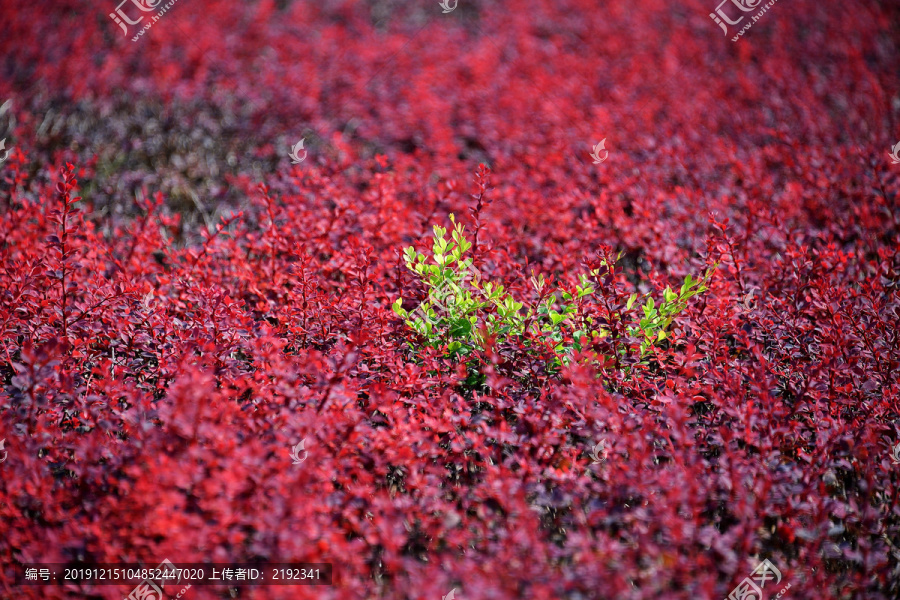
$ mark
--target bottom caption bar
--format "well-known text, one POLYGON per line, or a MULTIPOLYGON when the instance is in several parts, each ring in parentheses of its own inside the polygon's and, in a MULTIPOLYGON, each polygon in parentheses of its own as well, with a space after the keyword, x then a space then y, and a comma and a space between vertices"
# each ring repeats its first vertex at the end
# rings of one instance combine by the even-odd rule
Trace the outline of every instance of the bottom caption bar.
POLYGON ((15 582, 20 585, 88 584, 93 585, 136 585, 148 593, 163 591, 166 586, 172 587, 190 585, 227 585, 231 586, 252 585, 332 585, 332 563, 182 563, 177 565, 166 559, 155 568, 139 563, 116 564, 104 563, 33 563, 17 565, 15 582))

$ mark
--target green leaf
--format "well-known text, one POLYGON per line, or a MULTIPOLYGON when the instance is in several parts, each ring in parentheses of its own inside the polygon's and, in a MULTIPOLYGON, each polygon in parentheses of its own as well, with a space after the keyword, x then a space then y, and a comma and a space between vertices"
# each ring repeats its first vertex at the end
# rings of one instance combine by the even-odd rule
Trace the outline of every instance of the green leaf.
POLYGON ((472 333, 472 324, 467 318, 461 318, 452 322, 449 332, 452 337, 457 338, 466 338, 472 333))

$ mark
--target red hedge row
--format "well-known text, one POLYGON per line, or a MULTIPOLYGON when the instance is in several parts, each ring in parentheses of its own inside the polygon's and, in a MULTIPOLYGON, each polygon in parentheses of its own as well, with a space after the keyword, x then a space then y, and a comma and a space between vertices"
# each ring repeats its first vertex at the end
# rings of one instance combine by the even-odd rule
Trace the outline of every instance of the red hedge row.
MULTIPOLYGON (((456 587, 456 598, 725 598, 764 558, 778 567, 786 598, 897 598, 900 594, 900 468, 891 458, 900 437, 900 168, 886 154, 899 137, 897 6, 825 5, 807 0, 775 4, 737 44, 721 37, 707 1, 597 5, 579 0, 518 0, 502 5, 463 0, 446 16, 437 3, 180 1, 135 43, 107 16, 116 3, 0 0, 0 100, 13 99, 0 118, 11 154, 0 168, 0 431, 8 457, 0 466, 0 598, 122 598, 129 589, 15 586, 15 565, 32 562, 332 562, 333 587, 239 587, 238 598, 440 598, 456 587), (620 270, 598 291, 611 308, 720 262, 709 291, 691 304, 647 363, 630 371, 575 363, 558 376, 499 345, 481 357, 486 387, 467 387, 465 368, 430 350, 409 351, 418 340, 389 309, 394 299, 423 297, 399 256, 404 246, 426 247, 432 224, 470 213, 477 165, 492 167, 479 239, 482 272, 525 298, 532 271, 569 285, 599 253, 621 253, 620 270), (307 160, 291 166, 286 151, 304 136, 307 160), (589 149, 605 137, 610 159, 594 166, 589 149), (609 445, 605 462, 593 463, 590 451, 602 439, 609 445), (292 465, 290 449, 303 439, 308 456, 292 465)), ((225 588, 193 586, 184 598, 229 598, 225 588)))

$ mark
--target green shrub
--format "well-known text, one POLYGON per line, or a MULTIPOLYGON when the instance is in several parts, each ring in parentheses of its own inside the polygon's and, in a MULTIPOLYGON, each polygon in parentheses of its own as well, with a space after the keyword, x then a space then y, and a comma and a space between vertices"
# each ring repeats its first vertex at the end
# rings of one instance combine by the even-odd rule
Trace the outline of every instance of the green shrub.
MULTIPOLYGON (((403 297, 393 303, 393 311, 422 337, 424 345, 446 350, 450 356, 463 357, 484 349, 489 338, 495 344, 515 340, 526 349, 540 343, 553 349, 557 365, 567 362, 574 351, 584 349, 591 341, 605 338, 611 332, 596 324, 591 305, 596 290, 592 278, 599 276, 599 268, 580 276, 574 289, 550 288, 542 275, 530 278, 538 300, 530 305, 518 300, 501 285, 484 280, 474 267, 472 258, 465 256, 472 246, 464 234, 465 227, 451 215, 452 231, 435 224, 431 258, 409 246, 404 253, 405 264, 427 288, 427 296, 414 310, 403 309, 403 297)), ((621 317, 629 336, 640 339, 640 353, 642 357, 651 347, 667 338, 667 329, 678 314, 685 309, 691 298, 705 291, 715 265, 700 278, 687 277, 679 290, 664 289, 659 306, 648 293, 644 304, 637 304, 638 295, 633 293, 626 303, 621 317)))

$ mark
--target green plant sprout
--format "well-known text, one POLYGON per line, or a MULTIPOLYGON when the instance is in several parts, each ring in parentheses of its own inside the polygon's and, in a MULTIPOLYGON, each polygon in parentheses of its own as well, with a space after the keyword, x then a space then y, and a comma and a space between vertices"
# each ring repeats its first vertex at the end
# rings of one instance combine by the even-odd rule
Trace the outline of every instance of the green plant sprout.
POLYGON ((402 309, 403 298, 398 298, 393 305, 393 311, 405 320, 407 325, 422 335, 430 347, 442 347, 445 343, 450 354, 466 354, 483 345, 487 336, 503 338, 524 333, 524 320, 519 311, 524 307, 499 285, 482 281, 479 273, 473 266, 473 259, 463 256, 473 247, 464 234, 464 226, 456 222, 452 213, 450 217, 453 227, 448 240, 446 228, 435 225, 431 261, 423 254, 410 247, 405 250, 404 257, 407 267, 415 273, 428 289, 428 296, 414 311, 402 309))
MULTIPOLYGON (((393 311, 411 328, 422 336, 425 345, 436 348, 445 348, 449 356, 465 356, 484 348, 488 339, 503 342, 515 337, 530 337, 551 347, 556 355, 555 366, 566 363, 574 351, 582 350, 585 342, 606 337, 610 332, 594 325, 588 304, 596 291, 589 276, 598 276, 599 270, 580 275, 574 290, 550 289, 543 275, 530 278, 539 300, 528 308, 500 285, 485 281, 466 254, 473 246, 465 236, 465 227, 451 214, 452 231, 437 225, 433 227, 432 257, 419 253, 411 246, 404 250, 405 264, 427 288, 426 298, 413 311, 404 310, 402 296, 392 304, 393 311)), ((640 315, 635 306, 639 294, 633 294, 626 303, 624 316, 635 315, 626 321, 628 334, 641 339, 641 356, 668 337, 667 329, 678 314, 686 308, 690 299, 705 291, 716 265, 699 278, 687 276, 679 291, 667 287, 659 304, 648 294, 640 315)), ((535 342, 525 339, 525 346, 535 342)))

